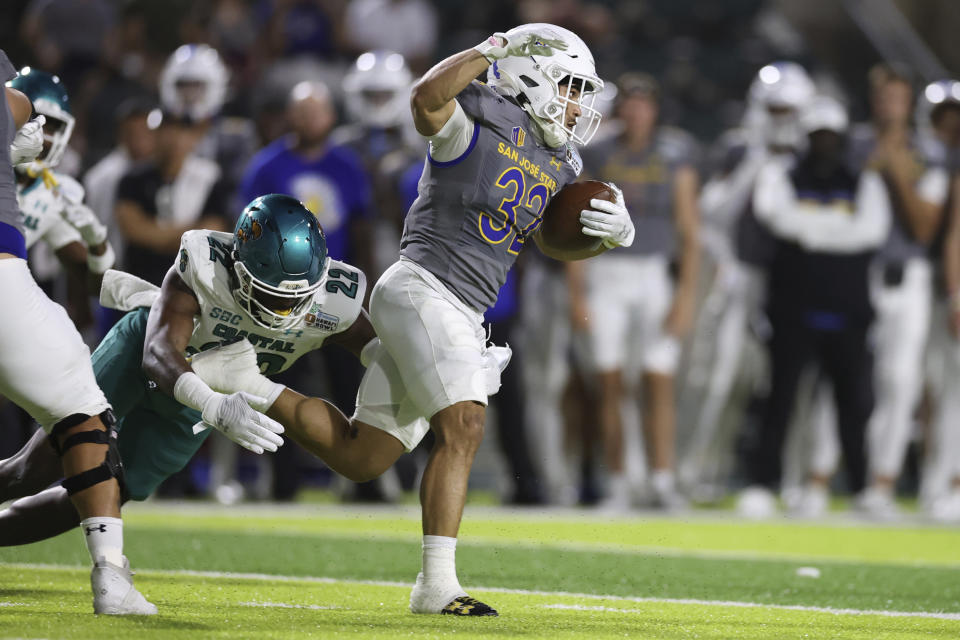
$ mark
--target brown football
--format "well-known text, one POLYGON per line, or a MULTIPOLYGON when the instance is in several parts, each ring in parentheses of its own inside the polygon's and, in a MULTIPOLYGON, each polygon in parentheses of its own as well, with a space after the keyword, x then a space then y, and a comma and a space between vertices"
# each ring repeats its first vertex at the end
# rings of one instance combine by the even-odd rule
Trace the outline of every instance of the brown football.
POLYGON ((590 208, 590 199, 600 199, 613 202, 616 196, 609 185, 601 181, 587 180, 566 185, 552 199, 543 215, 543 221, 539 230, 541 243, 556 251, 565 252, 576 252, 594 249, 599 245, 600 239, 582 233, 582 225, 579 219, 582 210, 590 208))

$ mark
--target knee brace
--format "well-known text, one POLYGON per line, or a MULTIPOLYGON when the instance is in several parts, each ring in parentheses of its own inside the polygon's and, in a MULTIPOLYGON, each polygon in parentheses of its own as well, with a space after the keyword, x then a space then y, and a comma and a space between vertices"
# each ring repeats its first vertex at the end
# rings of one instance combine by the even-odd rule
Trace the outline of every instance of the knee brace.
POLYGON ((116 478, 120 487, 121 501, 127 501, 127 492, 124 480, 124 474, 118 446, 118 433, 115 428, 116 420, 109 409, 99 415, 107 430, 93 429, 72 434, 60 445, 58 436, 66 430, 91 418, 87 414, 74 414, 57 423, 51 430, 49 437, 51 444, 61 458, 68 449, 80 444, 107 444, 108 448, 105 460, 98 466, 84 471, 63 480, 62 485, 71 496, 92 486, 116 478))

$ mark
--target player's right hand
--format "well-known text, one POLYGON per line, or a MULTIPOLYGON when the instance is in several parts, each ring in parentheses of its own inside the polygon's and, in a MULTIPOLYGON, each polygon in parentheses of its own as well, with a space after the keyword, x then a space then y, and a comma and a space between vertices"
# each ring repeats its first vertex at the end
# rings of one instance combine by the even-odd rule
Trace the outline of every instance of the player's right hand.
POLYGON ((543 56, 552 56, 555 50, 567 50, 567 44, 562 40, 543 37, 533 32, 517 33, 510 36, 502 32, 497 32, 474 48, 491 62, 509 57, 522 57, 534 55, 543 56))
POLYGON ((84 243, 89 247, 95 247, 101 245, 107 238, 108 232, 106 227, 99 219, 94 211, 82 203, 67 203, 61 212, 62 217, 79 232, 84 243))
POLYGON ((31 162, 42 152, 44 141, 43 125, 45 121, 44 115, 39 115, 24 124, 17 132, 10 147, 11 165, 16 165, 31 162))
MULTIPOLYGON (((244 392, 239 392, 228 395, 216 393, 207 402, 202 413, 203 425, 213 427, 241 446, 259 455, 265 451, 275 452, 284 442, 280 436, 284 431, 284 427, 279 423, 251 408, 251 404, 264 402, 264 398, 259 398, 244 392)), ((193 429, 197 432, 197 426, 193 429)))

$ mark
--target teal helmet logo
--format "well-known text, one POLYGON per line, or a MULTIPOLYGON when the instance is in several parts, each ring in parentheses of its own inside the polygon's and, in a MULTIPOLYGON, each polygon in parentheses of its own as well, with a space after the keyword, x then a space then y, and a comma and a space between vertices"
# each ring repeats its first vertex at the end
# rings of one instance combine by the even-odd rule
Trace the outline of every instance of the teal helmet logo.
POLYGON ((37 158, 51 168, 56 166, 62 158, 73 131, 75 120, 71 113, 67 92, 59 77, 30 67, 24 67, 15 78, 6 85, 24 93, 32 102, 36 111, 45 117, 44 138, 50 147, 37 158))
POLYGON ((255 198, 243 211, 234 230, 233 268, 238 281, 233 296, 257 324, 269 329, 290 329, 297 325, 308 312, 315 293, 324 283, 329 261, 325 238, 316 217, 295 198, 285 195, 271 194, 255 198))

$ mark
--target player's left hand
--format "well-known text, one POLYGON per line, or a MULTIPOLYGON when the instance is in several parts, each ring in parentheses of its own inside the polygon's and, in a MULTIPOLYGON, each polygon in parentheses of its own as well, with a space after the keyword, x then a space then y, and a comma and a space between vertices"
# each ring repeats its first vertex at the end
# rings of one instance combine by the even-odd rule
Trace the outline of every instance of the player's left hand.
POLYGON ((18 130, 10 147, 11 165, 16 165, 31 162, 42 152, 44 142, 43 125, 46 119, 41 114, 28 121, 18 130))
POLYGON ((609 249, 617 247, 629 247, 634 240, 635 230, 621 191, 616 185, 609 184, 616 196, 615 202, 598 199, 591 199, 590 205, 593 209, 582 210, 580 217, 580 221, 583 226, 582 231, 585 235, 597 237, 601 239, 604 246, 609 249))
POLYGON ((567 50, 567 45, 563 40, 546 38, 532 32, 516 33, 511 37, 502 32, 497 32, 474 48, 491 62, 509 57, 525 57, 534 55, 541 56, 552 56, 555 50, 567 50))
POLYGON ((94 247, 103 243, 107 237, 107 228, 101 222, 94 211, 82 203, 67 203, 61 212, 62 217, 79 232, 85 244, 89 247, 94 247))

